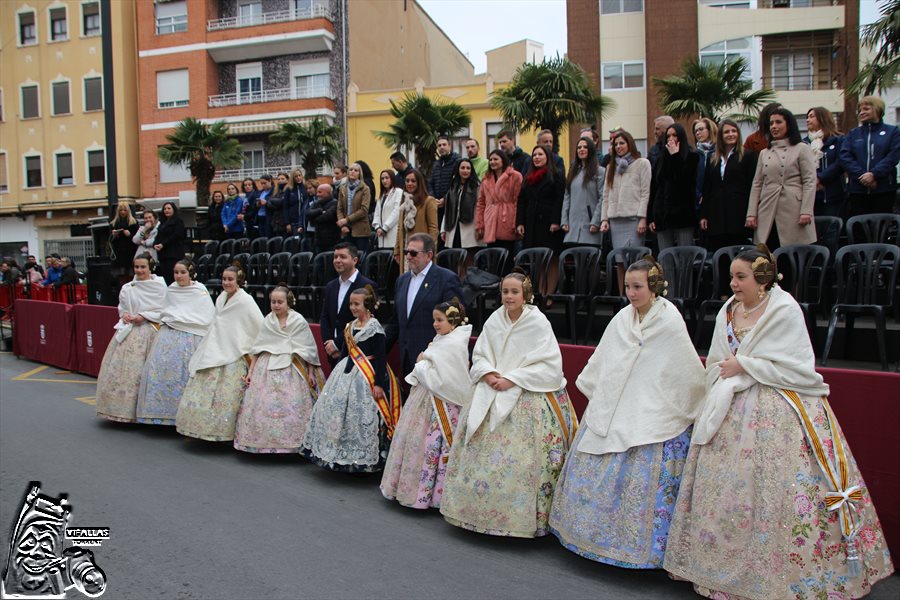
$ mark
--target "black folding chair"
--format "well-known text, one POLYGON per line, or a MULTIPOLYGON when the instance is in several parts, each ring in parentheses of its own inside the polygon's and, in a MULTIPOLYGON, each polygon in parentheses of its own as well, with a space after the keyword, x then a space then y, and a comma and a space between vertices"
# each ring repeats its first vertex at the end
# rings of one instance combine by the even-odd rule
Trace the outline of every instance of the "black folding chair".
POLYGON ((712 272, 712 289, 710 298, 702 301, 697 316, 694 341, 695 347, 699 347, 705 327, 706 316, 711 312, 717 313, 732 294, 730 283, 730 266, 736 256, 752 246, 735 245, 721 248, 714 253, 711 266, 712 272))
MULTIPOLYGON (((500 278, 503 276, 508 258, 508 250, 500 247, 489 247, 477 251, 473 258, 473 267, 500 278)), ((474 326, 479 331, 483 323, 487 297, 492 295, 499 299, 499 286, 491 285, 477 290, 473 299, 475 307, 474 326)))
POLYGON ((657 259, 663 269, 665 278, 668 283, 666 299, 673 303, 684 314, 689 311, 690 320, 695 320, 698 297, 707 253, 707 249, 697 246, 678 246, 667 248, 660 252, 657 259))
POLYGON ((556 292, 549 297, 564 306, 571 339, 573 344, 578 344, 578 330, 576 318, 579 305, 587 306, 596 291, 599 279, 600 248, 584 246, 569 248, 560 253, 559 260, 559 278, 556 292))
POLYGON ((778 272, 782 274, 783 278, 779 285, 793 296, 803 310, 811 342, 815 345, 815 310, 821 304, 830 253, 827 247, 816 245, 793 245, 779 247, 774 253, 777 262, 778 272))
POLYGON ((650 248, 643 246, 637 247, 624 247, 610 251, 606 259, 606 284, 604 293, 593 297, 589 304, 586 337, 591 335, 595 311, 598 306, 611 306, 614 314, 627 305, 629 301, 622 290, 621 294, 618 289, 618 280, 616 274, 618 262, 617 258, 621 256, 624 268, 651 253, 650 248))
POLYGON ((521 250, 516 255, 514 261, 514 266, 518 266, 528 273, 533 285, 534 296, 534 300, 537 305, 541 304, 544 298, 541 292, 543 288, 553 256, 552 250, 548 248, 535 247, 521 250))
POLYGON ((437 253, 435 260, 438 265, 451 271, 458 274, 460 273, 460 265, 464 263, 468 254, 468 250, 461 248, 445 248, 437 253))

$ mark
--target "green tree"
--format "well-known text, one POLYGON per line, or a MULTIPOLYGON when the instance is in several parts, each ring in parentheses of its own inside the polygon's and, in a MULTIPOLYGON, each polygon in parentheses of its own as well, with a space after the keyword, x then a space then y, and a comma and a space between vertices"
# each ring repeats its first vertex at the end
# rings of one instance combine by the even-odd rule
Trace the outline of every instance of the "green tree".
POLYGON ((226 122, 220 121, 210 124, 205 124, 194 118, 189 117, 177 124, 174 132, 166 136, 168 144, 159 148, 158 153, 160 159, 168 165, 177 166, 187 165, 195 183, 198 206, 208 206, 210 197, 210 187, 218 168, 227 168, 240 166, 244 160, 241 145, 236 139, 229 137, 226 122))
POLYGON ((768 88, 752 90, 752 81, 744 76, 749 64, 742 58, 718 64, 701 64, 698 58, 691 58, 682 63, 682 72, 666 78, 653 78, 659 97, 659 102, 665 112, 676 119, 703 116, 717 120, 727 117, 745 121, 752 121, 761 108, 775 99, 775 92, 768 88))
POLYGON ((308 177, 314 177, 321 166, 333 164, 343 157, 342 138, 342 128, 331 124, 322 117, 315 117, 307 124, 296 122, 287 122, 282 124, 278 130, 270 136, 273 151, 278 154, 296 154, 305 173, 308 177))
POLYGON ((471 122, 471 116, 467 109, 457 103, 434 100, 418 93, 407 93, 397 102, 392 100, 390 112, 395 120, 389 127, 389 131, 375 131, 375 135, 389 147, 398 148, 402 146, 414 147, 416 164, 427 180, 429 176, 436 157, 437 140, 440 135, 452 135, 457 131, 468 127, 471 122))
POLYGON ((554 133, 554 152, 559 150, 559 133, 570 123, 592 123, 598 121, 614 104, 613 100, 595 93, 595 85, 584 70, 567 59, 558 57, 543 60, 540 64, 525 63, 518 67, 509 85, 493 94, 489 103, 501 114, 506 126, 516 129, 548 129, 554 133))
POLYGON ((861 29, 860 45, 876 50, 873 60, 867 62, 847 88, 847 93, 853 95, 870 95, 894 86, 900 74, 900 0, 889 0, 880 8, 881 18, 861 29))

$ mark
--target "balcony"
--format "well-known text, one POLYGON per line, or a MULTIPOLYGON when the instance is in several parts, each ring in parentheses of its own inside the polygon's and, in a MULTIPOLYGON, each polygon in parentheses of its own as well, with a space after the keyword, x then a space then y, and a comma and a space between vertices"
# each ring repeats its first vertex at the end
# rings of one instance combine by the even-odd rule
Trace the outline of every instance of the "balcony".
POLYGON ((840 6, 844 4, 843 0, 758 0, 757 6, 762 9, 779 8, 779 9, 794 8, 808 8, 823 7, 840 6))
POLYGON ((327 0, 313 2, 308 8, 296 8, 257 14, 244 15, 218 19, 208 21, 207 31, 216 31, 290 21, 320 18, 332 20, 332 16, 327 0))
POLYGON ((296 169, 302 169, 301 165, 291 165, 289 166, 281 165, 274 166, 223 170, 217 170, 213 182, 220 182, 224 181, 233 182, 237 182, 249 177, 255 180, 259 179, 265 174, 273 175, 278 172, 282 172, 289 173, 296 169))
POLYGON ((208 107, 216 108, 250 104, 256 104, 289 100, 316 98, 332 98, 330 86, 326 85, 319 86, 307 86, 300 88, 285 88, 252 92, 224 94, 209 96, 208 107))

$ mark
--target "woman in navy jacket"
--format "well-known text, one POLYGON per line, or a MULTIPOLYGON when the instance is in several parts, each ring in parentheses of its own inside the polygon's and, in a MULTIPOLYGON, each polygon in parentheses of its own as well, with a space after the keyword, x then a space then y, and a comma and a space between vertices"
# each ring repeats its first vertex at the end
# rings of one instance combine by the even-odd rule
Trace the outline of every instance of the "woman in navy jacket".
POLYGON ((850 216, 877 213, 891 213, 895 200, 897 188, 897 165, 900 160, 900 130, 895 126, 882 123, 886 105, 883 100, 874 96, 867 96, 860 99, 858 107, 858 115, 860 126, 851 130, 846 136, 840 152, 840 162, 848 176, 849 206, 850 216))
POLYGON ((837 129, 832 113, 824 107, 813 107, 807 113, 807 126, 808 134, 803 141, 811 146, 817 159, 817 188, 814 209, 814 214, 818 216, 834 216, 843 217, 846 203, 846 176, 838 158, 844 138, 837 129))

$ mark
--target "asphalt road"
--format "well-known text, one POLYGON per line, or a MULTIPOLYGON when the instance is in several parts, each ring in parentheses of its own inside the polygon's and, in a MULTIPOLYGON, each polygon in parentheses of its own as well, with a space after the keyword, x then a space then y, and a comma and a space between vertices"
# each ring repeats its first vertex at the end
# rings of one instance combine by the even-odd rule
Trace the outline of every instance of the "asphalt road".
MULTIPOLYGON (((53 497, 66 493, 73 508, 69 526, 110 528, 110 539, 93 552, 108 579, 107 598, 429 598, 516 598, 665 599, 696 598, 689 583, 671 581, 662 571, 630 571, 593 563, 564 550, 552 536, 532 541, 482 536, 447 525, 436 511, 414 511, 384 500, 378 489, 379 477, 328 473, 296 456, 252 455, 236 452, 227 444, 211 444, 182 438, 170 428, 109 423, 94 417, 95 380, 26 361, 0 353, 0 547, 5 565, 10 529, 30 481, 41 481, 42 492, 53 497)), ((879 583, 870 599, 900 598, 900 577, 879 583)))

